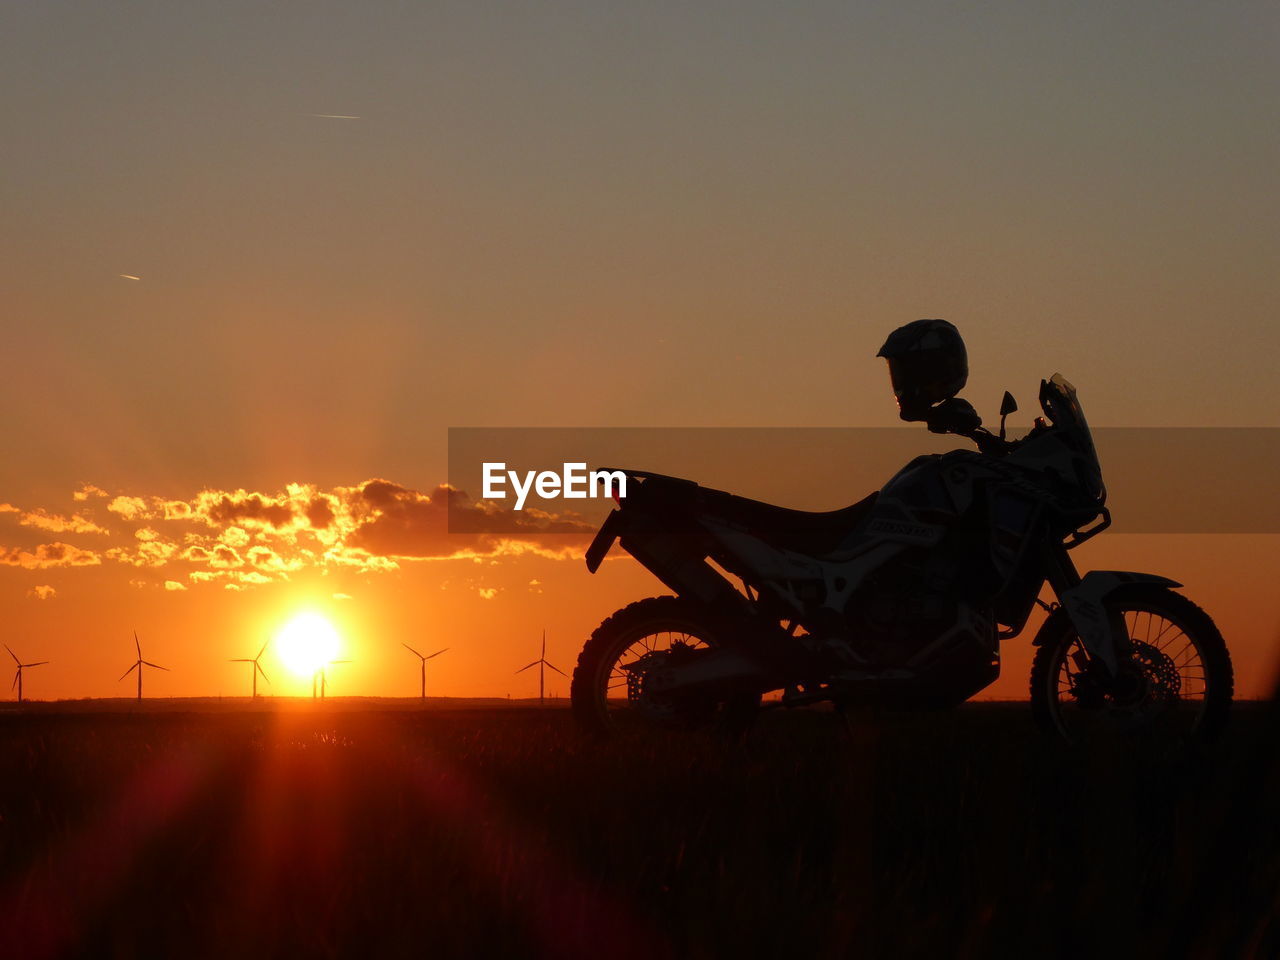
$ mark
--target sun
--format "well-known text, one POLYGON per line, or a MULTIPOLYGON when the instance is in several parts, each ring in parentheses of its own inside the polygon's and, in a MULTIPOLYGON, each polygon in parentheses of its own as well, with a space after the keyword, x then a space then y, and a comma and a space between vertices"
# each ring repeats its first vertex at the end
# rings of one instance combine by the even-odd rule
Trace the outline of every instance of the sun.
POLYGON ((340 637, 335 627, 322 615, 312 612, 305 612, 295 616, 278 631, 275 637, 275 645, 280 658, 287 668, 300 677, 309 677, 336 657, 339 651, 340 637))

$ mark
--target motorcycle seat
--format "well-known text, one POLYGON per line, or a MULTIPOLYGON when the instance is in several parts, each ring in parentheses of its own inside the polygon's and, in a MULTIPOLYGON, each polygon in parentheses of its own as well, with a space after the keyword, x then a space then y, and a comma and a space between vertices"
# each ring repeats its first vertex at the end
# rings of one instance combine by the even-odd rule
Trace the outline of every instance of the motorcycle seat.
POLYGON ((813 512, 789 509, 719 491, 704 490, 709 513, 715 514, 775 547, 814 557, 821 557, 837 549, 846 539, 848 535, 870 512, 878 496, 878 491, 847 507, 833 511, 813 512))

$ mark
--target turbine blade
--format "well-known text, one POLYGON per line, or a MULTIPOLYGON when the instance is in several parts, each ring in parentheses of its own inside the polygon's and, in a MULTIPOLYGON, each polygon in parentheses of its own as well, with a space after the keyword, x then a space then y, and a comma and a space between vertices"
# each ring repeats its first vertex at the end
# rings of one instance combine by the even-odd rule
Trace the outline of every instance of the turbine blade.
POLYGON ((139 659, 141 659, 140 642, 137 635, 136 630, 135 630, 133 635, 135 640, 135 646, 136 646, 139 659))
POLYGON ((265 671, 261 666, 261 665, 254 661, 255 667, 257 670, 269 684, 271 682, 268 676, 265 671))
POLYGON ((542 634, 542 649, 541 654, 543 659, 545 659, 546 643, 546 632, 544 627, 542 634))
POLYGON ((232 658, 227 662, 257 662, 253 660, 248 658, 247 658, 232 658))
POLYGON ((270 641, 268 640, 263 643, 258 654, 254 659, 256 660, 261 658, 265 651, 270 641))
POLYGON ((9 652, 15 663, 20 663, 19 659, 5 643, 5 649, 9 652))
POLYGON ((45 665, 51 661, 40 661, 26 664, 22 664, 19 666, 26 667, 32 667, 40 665, 45 665))
POLYGON ((535 661, 524 667, 514 672, 519 673, 529 669, 534 666, 538 665, 541 661, 535 661))
POLYGON ((330 664, 343 664, 353 662, 348 659, 341 659, 339 660, 333 660, 327 662, 330 664))
POLYGON ((569 676, 555 666, 548 662, 547 661, 546 666, 563 676, 569 676))
POLYGON ((421 659, 424 656, 415 649, 406 643, 401 644, 421 659))
POLYGON ((136 669, 142 661, 139 661, 134 664, 119 678, 118 682, 126 677, 136 669))
POLYGON ((168 668, 153 663, 148 661, 140 661, 147 666, 163 670, 168 671, 168 668))
POLYGON ((431 659, 445 652, 451 648, 444 648, 424 658, 426 660, 431 659))
POLYGON ((21 667, 15 672, 13 681, 11 685, 11 689, 16 688, 21 671, 21 667))

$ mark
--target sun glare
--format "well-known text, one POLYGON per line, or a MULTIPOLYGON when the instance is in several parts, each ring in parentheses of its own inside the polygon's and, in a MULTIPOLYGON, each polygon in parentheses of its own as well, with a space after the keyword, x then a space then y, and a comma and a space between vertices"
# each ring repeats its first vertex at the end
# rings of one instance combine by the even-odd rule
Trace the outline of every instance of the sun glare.
POLYGON ((281 628, 274 639, 279 657, 288 669, 301 677, 309 677, 326 664, 335 659, 338 653, 340 640, 337 630, 326 618, 316 613, 308 612, 297 615, 281 628))

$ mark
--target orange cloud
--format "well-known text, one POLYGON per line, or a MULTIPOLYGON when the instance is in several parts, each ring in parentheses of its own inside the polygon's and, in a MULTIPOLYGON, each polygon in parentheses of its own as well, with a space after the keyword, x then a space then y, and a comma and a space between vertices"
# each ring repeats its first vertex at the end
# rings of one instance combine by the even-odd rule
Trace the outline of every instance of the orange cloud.
POLYGON ((110 532, 87 517, 77 513, 70 516, 51 513, 41 507, 27 512, 10 503, 0 503, 0 514, 10 513, 18 515, 18 522, 23 526, 55 533, 96 534, 106 534, 110 532))
POLYGON ((88 484, 71 496, 85 506, 69 517, 40 508, 29 512, 0 503, 0 513, 17 513, 25 526, 78 534, 113 535, 95 520, 92 499, 111 499, 101 508, 115 517, 116 542, 100 553, 66 543, 48 544, 31 549, 0 548, 0 564, 31 569, 99 564, 105 559, 127 566, 164 571, 167 591, 186 584, 219 583, 232 590, 289 579, 292 572, 308 569, 342 568, 370 574, 397 571, 403 562, 488 559, 492 562, 529 553, 552 558, 579 558, 592 528, 571 514, 555 515, 540 511, 512 512, 490 503, 472 501, 465 492, 443 484, 426 493, 378 477, 353 485, 322 489, 313 484, 291 483, 276 491, 202 490, 187 500, 120 493, 114 496, 88 484))
POLYGON ((108 511, 115 513, 127 520, 143 519, 148 515, 147 502, 140 497, 116 496, 107 507, 108 511))
POLYGON ((205 490, 197 499, 199 512, 213 525, 236 523, 255 525, 265 525, 275 528, 284 527, 294 519, 294 513, 287 497, 278 498, 266 497, 260 494, 239 490, 232 494, 217 494, 205 490))
POLYGON ((107 534, 109 531, 83 516, 76 514, 65 516, 47 513, 42 507, 22 514, 19 520, 21 525, 56 533, 95 534, 107 534))
POLYGON ((147 528, 135 532, 137 544, 133 550, 123 547, 114 547, 104 552, 107 558, 120 563, 138 567, 160 568, 166 565, 179 551, 177 544, 163 539, 157 532, 147 528))
POLYGON ((46 569, 58 567, 69 567, 98 565, 102 562, 100 556, 94 552, 61 542, 40 544, 30 552, 17 547, 9 548, 0 547, 0 565, 20 567, 24 569, 46 569))
POLYGON ((433 559, 509 555, 531 552, 552 557, 571 555, 580 550, 593 528, 572 516, 557 516, 541 511, 516 512, 502 509, 491 503, 472 501, 466 492, 442 483, 427 495, 384 480, 366 481, 349 503, 358 522, 347 542, 377 555, 405 558, 433 559))
POLYGON ((48 600, 54 598, 57 592, 54 587, 47 585, 38 585, 33 587, 28 591, 27 596, 41 601, 48 600))

